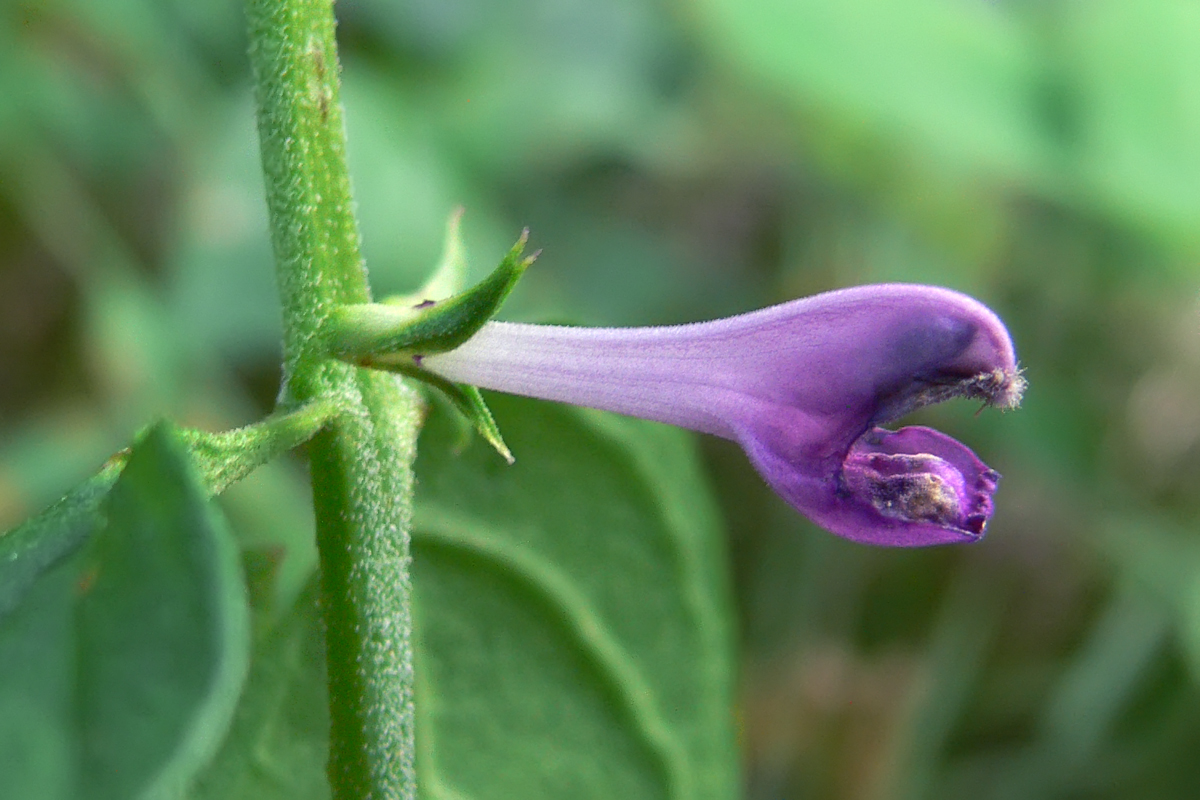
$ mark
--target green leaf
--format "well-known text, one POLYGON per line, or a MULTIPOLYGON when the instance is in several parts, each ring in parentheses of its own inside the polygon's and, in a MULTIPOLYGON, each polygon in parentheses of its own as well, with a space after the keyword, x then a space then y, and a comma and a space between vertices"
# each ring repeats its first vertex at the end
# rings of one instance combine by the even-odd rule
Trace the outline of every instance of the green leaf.
POLYGON ((79 571, 78 558, 51 568, 30 586, 21 603, 0 622, 0 800, 74 800, 79 779, 76 735, 72 728, 74 680, 77 660, 74 650, 74 592, 79 571))
POLYGON ((75 488, 55 504, 0 537, 0 621, 16 607, 40 576, 83 544, 100 524, 99 508, 124 467, 124 456, 117 456, 110 460, 98 473, 75 488))
POLYGON ((86 547, 40 574, 0 626, 0 798, 175 798, 211 757, 233 714, 248 663, 248 612, 236 545, 211 507, 175 433, 165 424, 151 429, 136 445, 101 509, 102 524, 86 547))
POLYGON ((730 798, 739 794, 738 753, 733 734, 733 667, 732 614, 720 525, 687 434, 662 426, 503 396, 490 398, 520 459, 507 468, 476 447, 456 458, 445 444, 455 433, 445 418, 432 417, 420 449, 414 551, 418 648, 418 770, 423 796, 433 798, 730 798))
POLYGON ((274 629, 263 636, 255 648, 251 673, 232 729, 215 761, 202 775, 190 796, 195 800, 318 800, 331 796, 325 773, 329 736, 329 717, 317 593, 315 581, 274 629))
MULTIPOLYGON (((0 619, 15 607, 38 576, 83 545, 101 524, 100 509, 126 463, 129 451, 123 450, 108 460, 98 473, 77 486, 52 506, 0 536, 0 619)), ((311 438, 337 411, 330 401, 314 401, 289 412, 276 413, 257 423, 233 430, 218 433, 181 429, 175 434, 187 447, 206 494, 219 494, 271 459, 311 438)))

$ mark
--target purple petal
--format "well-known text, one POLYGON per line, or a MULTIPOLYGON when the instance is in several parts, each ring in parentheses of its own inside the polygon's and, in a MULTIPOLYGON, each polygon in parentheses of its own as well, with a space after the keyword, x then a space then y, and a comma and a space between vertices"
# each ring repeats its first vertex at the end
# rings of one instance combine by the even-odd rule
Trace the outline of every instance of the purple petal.
POLYGON ((978 539, 990 517, 997 476, 960 443, 927 428, 906 428, 893 433, 876 427, 923 405, 962 395, 1007 408, 1017 404, 1023 386, 1008 333, 994 313, 973 299, 945 289, 910 285, 879 285, 832 292, 713 322, 660 328, 597 329, 490 323, 458 350, 426 357, 421 365, 453 381, 518 394, 603 409, 682 426, 738 441, 769 484, 796 508, 830 531, 856 541, 895 546, 917 546, 978 539))
POLYGON ((852 444, 839 468, 828 474, 804 472, 782 458, 778 450, 761 440, 742 441, 752 462, 776 492, 818 524, 846 538, 863 543, 888 546, 919 546, 979 540, 993 511, 992 496, 1000 476, 978 459, 970 450, 952 438, 926 427, 907 427, 895 432, 873 427, 852 444))

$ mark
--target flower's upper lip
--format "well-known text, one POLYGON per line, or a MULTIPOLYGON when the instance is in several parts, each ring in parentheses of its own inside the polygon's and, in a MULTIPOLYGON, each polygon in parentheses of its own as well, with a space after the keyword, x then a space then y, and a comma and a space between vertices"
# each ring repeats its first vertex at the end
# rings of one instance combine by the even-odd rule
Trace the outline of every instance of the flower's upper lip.
POLYGON ((872 424, 884 424, 895 421, 922 407, 955 398, 975 399, 1004 410, 1012 409, 1019 405, 1026 383, 1020 369, 1016 367, 1009 369, 999 367, 962 378, 947 377, 940 379, 916 379, 902 391, 891 397, 881 398, 878 411, 872 420, 872 424))

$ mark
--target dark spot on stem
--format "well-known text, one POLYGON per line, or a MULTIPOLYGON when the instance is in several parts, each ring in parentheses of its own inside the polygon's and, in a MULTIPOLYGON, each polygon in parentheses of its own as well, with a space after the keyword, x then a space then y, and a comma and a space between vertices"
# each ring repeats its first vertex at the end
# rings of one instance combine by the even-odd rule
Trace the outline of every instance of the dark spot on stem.
POLYGON ((315 68, 317 76, 322 82, 325 80, 326 72, 326 67, 324 54, 319 45, 313 44, 310 50, 310 56, 315 68))

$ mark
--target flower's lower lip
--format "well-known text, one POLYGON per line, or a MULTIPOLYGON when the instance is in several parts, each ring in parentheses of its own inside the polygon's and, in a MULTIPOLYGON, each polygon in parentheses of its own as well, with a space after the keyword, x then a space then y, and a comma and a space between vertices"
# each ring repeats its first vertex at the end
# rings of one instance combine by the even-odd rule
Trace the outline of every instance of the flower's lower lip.
POLYGON ((977 458, 970 449, 948 436, 932 429, 914 426, 892 431, 880 428, 869 429, 851 445, 843 462, 839 481, 844 491, 885 518, 902 524, 933 525, 975 538, 982 537, 992 513, 992 498, 1000 476, 977 458))

